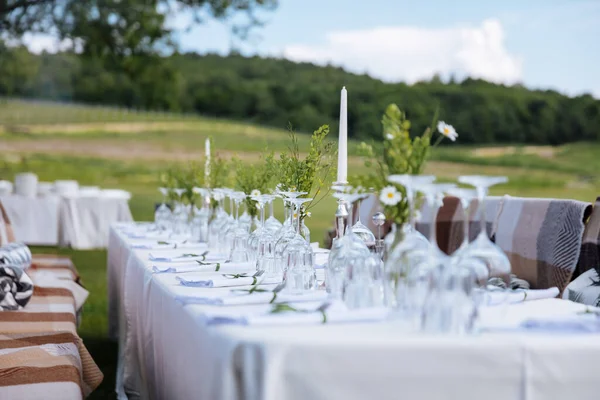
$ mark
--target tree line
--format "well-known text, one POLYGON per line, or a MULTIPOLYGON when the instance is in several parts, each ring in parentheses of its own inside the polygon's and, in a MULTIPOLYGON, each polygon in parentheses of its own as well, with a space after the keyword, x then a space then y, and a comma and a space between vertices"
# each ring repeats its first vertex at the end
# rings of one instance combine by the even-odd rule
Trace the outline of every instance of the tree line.
POLYGON ((243 120, 284 128, 290 123, 296 130, 310 132, 324 123, 337 130, 340 90, 344 85, 348 90, 348 130, 351 137, 365 140, 382 138, 380 117, 387 104, 396 103, 405 112, 412 125, 411 131, 419 135, 430 122, 435 111, 439 106, 439 118, 456 127, 462 144, 526 143, 551 145, 577 141, 600 141, 600 101, 589 95, 569 97, 554 91, 530 90, 520 85, 504 86, 477 79, 443 82, 438 77, 411 85, 403 83, 386 83, 368 76, 349 73, 338 67, 316 65, 272 58, 246 57, 236 54, 227 56, 176 53, 168 57, 155 54, 129 55, 114 65, 101 58, 72 52, 32 54, 24 47, 12 47, 0 42, 0 95, 122 106, 139 109, 190 112, 219 117, 243 120))

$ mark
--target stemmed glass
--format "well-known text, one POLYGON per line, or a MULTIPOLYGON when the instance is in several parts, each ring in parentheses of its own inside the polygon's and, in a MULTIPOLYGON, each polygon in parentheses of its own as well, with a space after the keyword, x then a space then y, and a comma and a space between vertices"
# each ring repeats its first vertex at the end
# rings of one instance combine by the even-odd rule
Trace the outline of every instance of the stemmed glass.
POLYGON ((473 200, 477 198, 477 193, 474 189, 453 188, 448 191, 448 194, 459 199, 459 202, 463 211, 464 218, 463 221, 463 240, 457 249, 452 253, 452 257, 457 258, 468 248, 470 242, 469 238, 470 218, 473 200))
POLYGON ((253 219, 249 213, 247 208, 248 206, 245 202, 244 204, 244 211, 240 217, 238 223, 241 225, 249 232, 251 231, 253 223, 254 223, 253 219))
POLYGON ((470 295, 472 309, 469 314, 469 304, 462 309, 468 311, 462 315, 457 315, 457 321, 463 320, 463 325, 466 330, 473 330, 474 319, 477 315, 477 310, 484 300, 489 273, 487 268, 487 264, 481 259, 471 256, 470 249, 472 245, 469 238, 470 222, 473 200, 477 198, 477 190, 459 188, 455 188, 448 191, 448 194, 458 198, 462 208, 464 217, 463 222, 463 240, 459 247, 451 255, 451 264, 458 274, 462 273, 464 277, 463 282, 464 288, 463 293, 470 295), (472 277, 469 281, 469 276, 472 277))
POLYGON ((413 186, 425 196, 426 204, 430 212, 430 220, 429 241, 427 247, 414 247, 403 253, 405 258, 397 259, 398 263, 394 265, 389 259, 386 263, 386 273, 389 284, 395 295, 396 302, 394 311, 391 316, 395 318, 405 319, 417 327, 424 316, 425 302, 431 291, 436 290, 444 278, 444 268, 447 263, 447 256, 438 247, 436 235, 436 219, 438 211, 442 204, 444 191, 456 186, 451 184, 421 184, 413 186))
MULTIPOLYGON (((507 177, 491 176, 460 176, 458 180, 461 183, 470 185, 475 187, 477 191, 480 225, 481 229, 478 235, 475 239, 466 249, 461 258, 475 258, 485 263, 488 274, 488 277, 479 277, 479 279, 496 277, 502 279, 506 284, 506 288, 510 288, 510 279, 511 267, 509 259, 501 248, 491 241, 488 235, 486 227, 487 223, 485 205, 485 199, 491 186, 508 182, 507 177)), ((487 287, 490 290, 501 292, 500 297, 506 298, 509 289, 507 290, 497 287, 487 287)))
POLYGON ((159 187, 159 190, 163 196, 162 203, 157 208, 155 212, 155 224, 159 230, 164 231, 168 229, 170 225, 170 221, 172 213, 166 203, 166 197, 168 193, 168 188, 163 187, 159 187))
MULTIPOLYGON (((357 221, 352 227, 353 233, 363 240, 367 246, 374 246, 376 241, 375 235, 371 231, 370 229, 361 222, 361 205, 362 201, 370 195, 368 194, 357 194, 358 198, 358 208, 357 215, 358 213, 357 221)), ((349 206, 352 207, 352 205, 349 206)))
POLYGON ((232 195, 235 203, 236 222, 233 226, 233 239, 231 243, 231 250, 229 260, 232 262, 245 262, 249 261, 249 257, 247 245, 248 245, 249 234, 247 228, 240 220, 239 211, 240 205, 246 197, 246 194, 242 192, 237 192, 232 195))
POLYGON ((370 256, 370 252, 364 241, 354 234, 352 228, 352 203, 359 199, 359 195, 348 193, 338 192, 333 195, 347 206, 347 219, 345 235, 333 242, 328 261, 326 273, 326 289, 330 296, 334 300, 342 300, 344 297, 344 290, 352 271, 349 267, 353 259, 365 259, 370 256))
POLYGON ((428 251, 430 245, 428 239, 416 230, 416 217, 415 202, 416 192, 415 187, 430 184, 435 180, 435 176, 424 176, 406 175, 389 175, 388 181, 395 184, 403 186, 405 189, 409 210, 409 223, 402 226, 400 230, 396 231, 394 239, 397 244, 393 245, 388 244, 387 253, 383 255, 385 260, 384 267, 384 271, 388 278, 386 281, 386 298, 391 305, 399 308, 399 314, 404 311, 402 303, 405 301, 400 298, 404 293, 404 289, 396 286, 404 284, 397 279, 399 276, 405 276, 408 271, 422 259, 424 254, 428 251), (400 304, 396 303, 400 300, 400 304))
POLYGON ((226 222, 228 216, 224 209, 223 205, 224 201, 224 194, 221 188, 216 188, 211 191, 212 196, 217 202, 217 206, 214 217, 209 225, 209 235, 208 240, 209 244, 209 248, 213 249, 217 249, 219 246, 219 233, 221 229, 226 222))
MULTIPOLYGON (((286 266, 284 262, 283 254, 284 250, 290 241, 295 237, 296 233, 294 225, 294 211, 293 209, 289 211, 289 223, 286 228, 285 222, 278 234, 278 239, 275 246, 275 262, 278 267, 284 270, 286 266)), ((284 203, 286 196, 293 208, 292 201, 298 197, 307 194, 306 192, 302 192, 280 191, 280 193, 284 198, 284 203)))
POLYGON ((344 291, 344 301, 349 309, 358 308, 383 306, 385 301, 385 295, 381 271, 381 258, 375 253, 366 254, 362 252, 358 256, 349 260, 348 268, 349 274, 344 291))
POLYGON ((233 238, 237 227, 237 221, 235 217, 234 204, 235 191, 228 189, 224 189, 224 194, 229 200, 229 211, 230 211, 227 215, 226 221, 223 224, 219 232, 219 239, 218 244, 220 253, 227 254, 230 252, 233 238))
POLYGON ((194 187, 193 192, 200 195, 201 203, 201 207, 199 210, 194 203, 193 206, 192 204, 194 217, 191 223, 191 235, 193 240, 204 243, 208 241, 208 224, 210 216, 210 202, 209 191, 206 189, 194 187))
POLYGON ((269 205, 270 215, 265 222, 265 228, 272 232, 272 233, 276 233, 283 226, 281 222, 274 216, 274 200, 279 196, 273 195, 264 195, 267 200, 267 204, 269 205))
POLYGON ((188 220, 189 216, 187 212, 186 208, 183 203, 183 195, 186 190, 181 188, 175 188, 174 190, 177 195, 178 199, 175 205, 175 209, 173 213, 173 232, 178 235, 186 236, 189 234, 188 229, 188 220))
POLYGON ((260 237, 265 230, 265 216, 264 210, 267 200, 267 195, 260 195, 256 196, 252 196, 251 198, 258 203, 259 208, 260 212, 260 217, 258 227, 250 235, 248 241, 248 247, 249 257, 251 261, 256 261, 260 237))
POLYGON ((312 248, 309 241, 304 238, 301 233, 302 228, 300 215, 302 204, 312 201, 312 199, 292 197, 291 201, 298 216, 296 220, 296 232, 293 238, 289 241, 282 254, 285 266, 284 276, 285 288, 286 292, 294 294, 301 294, 307 291, 313 290, 317 287, 316 272, 314 266, 314 256, 312 248))

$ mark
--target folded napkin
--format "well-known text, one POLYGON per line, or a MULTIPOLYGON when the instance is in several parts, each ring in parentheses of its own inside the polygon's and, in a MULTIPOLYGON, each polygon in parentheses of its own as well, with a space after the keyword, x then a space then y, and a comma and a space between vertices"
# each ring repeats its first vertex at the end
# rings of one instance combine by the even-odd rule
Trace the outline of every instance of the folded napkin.
POLYGON ((30 250, 28 246, 23 243, 13 242, 0 247, 0 264, 9 265, 20 268, 24 270, 30 267, 32 262, 32 255, 30 250))
POLYGON ((193 261, 210 262, 223 262, 227 260, 227 256, 223 254, 208 252, 210 251, 199 249, 198 251, 194 251, 194 249, 186 250, 166 251, 159 253, 150 253, 148 258, 152 261, 157 262, 185 263, 189 263, 193 261))
POLYGON ((544 331, 556 333, 558 332, 567 333, 600 333, 600 313, 591 312, 586 313, 550 318, 540 318, 530 319, 524 322, 521 327, 529 331, 544 331))
POLYGON ((328 323, 359 323, 383 321, 389 315, 389 308, 367 308, 350 310, 342 303, 335 303, 326 308, 323 307, 324 303, 310 302, 312 303, 294 303, 288 304, 284 307, 274 306, 268 306, 255 313, 243 314, 225 309, 214 312, 203 313, 200 318, 206 325, 214 325, 229 324, 259 326, 272 325, 312 325, 328 323))
POLYGON ((179 273, 202 272, 238 273, 251 272, 256 272, 256 264, 251 262, 243 263, 213 263, 201 264, 194 262, 195 263, 172 265, 163 265, 159 266, 155 265, 152 267, 153 273, 157 274, 166 273, 179 273))
POLYGON ((280 283, 280 279, 267 277, 267 278, 254 276, 255 273, 247 272, 248 273, 226 274, 216 275, 207 277, 206 274, 189 274, 185 276, 175 276, 182 286, 211 288, 216 287, 252 286, 257 284, 268 285, 275 285, 280 283))
POLYGON ((259 286, 257 290, 251 293, 246 290, 238 289, 234 289, 224 294, 216 294, 212 295, 209 290, 200 291, 192 290, 195 289, 186 287, 186 293, 179 292, 176 296, 177 301, 186 304, 221 305, 238 305, 278 303, 290 303, 312 301, 324 301, 328 298, 328 294, 324 291, 315 291, 301 295, 294 295, 283 293, 273 293, 273 286, 267 286, 263 287, 259 286))
POLYGON ((8 265, 0 265, 0 311, 9 310, 17 310, 23 308, 29 301, 33 293, 33 283, 29 277, 20 267, 8 265))
POLYGON ((207 244, 198 242, 187 241, 167 240, 163 241, 159 240, 153 240, 143 239, 131 243, 131 247, 135 249, 159 250, 190 249, 196 249, 204 251, 208 248, 207 244))
POLYGON ((554 298, 559 295, 559 289, 555 287, 547 289, 533 289, 523 290, 505 291, 492 291, 486 293, 486 301, 483 303, 488 306, 496 306, 504 303, 511 304, 522 303, 520 302, 554 298))

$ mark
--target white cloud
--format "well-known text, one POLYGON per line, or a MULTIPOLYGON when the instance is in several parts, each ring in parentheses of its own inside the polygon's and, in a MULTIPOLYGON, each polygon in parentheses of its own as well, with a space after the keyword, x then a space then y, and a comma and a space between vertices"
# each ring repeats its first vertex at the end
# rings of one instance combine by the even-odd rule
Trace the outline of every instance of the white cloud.
MULTIPOLYGON (((39 54, 45 51, 49 53, 55 53, 60 51, 71 50, 73 47, 73 40, 69 39, 60 40, 54 36, 49 34, 36 34, 26 33, 23 37, 21 41, 32 53, 39 54)), ((79 40, 75 40, 75 51, 79 53, 82 49, 82 42, 79 40)))
POLYGON ((370 29, 332 32, 326 36, 326 41, 323 45, 312 46, 300 44, 285 46, 283 56, 294 61, 306 61, 321 64, 332 63, 358 73, 366 72, 385 81, 406 81, 410 83, 429 78, 437 73, 447 77, 451 74, 461 77, 468 76, 482 78, 494 82, 511 84, 520 81, 522 77, 522 62, 520 58, 508 52, 504 44, 504 33, 500 21, 496 19, 484 20, 479 27, 426 28, 399 26, 395 27, 378 27, 370 29))

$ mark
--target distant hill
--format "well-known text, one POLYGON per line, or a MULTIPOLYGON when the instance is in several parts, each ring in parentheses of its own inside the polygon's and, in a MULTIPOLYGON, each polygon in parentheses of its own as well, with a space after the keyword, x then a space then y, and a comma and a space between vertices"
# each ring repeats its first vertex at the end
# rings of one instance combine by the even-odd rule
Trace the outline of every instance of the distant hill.
POLYGON ((380 118, 386 105, 394 101, 407 113, 414 133, 421 133, 430 122, 438 104, 441 119, 455 126, 461 143, 493 144, 506 143, 558 144, 579 141, 600 141, 600 101, 588 95, 571 98, 552 91, 533 91, 518 85, 509 87, 473 79, 443 84, 437 79, 412 85, 386 83, 365 75, 356 75, 334 67, 324 67, 278 59, 254 57, 180 54, 158 60, 133 59, 132 63, 155 65, 141 73, 106 68, 102 62, 69 53, 33 55, 23 48, 8 48, 0 46, 0 95, 72 101, 121 106, 142 109, 179 111, 248 121, 283 128, 289 123, 298 131, 312 131, 321 124, 328 123, 337 130, 340 88, 345 85, 349 93, 349 135, 359 139, 382 138, 380 118))

